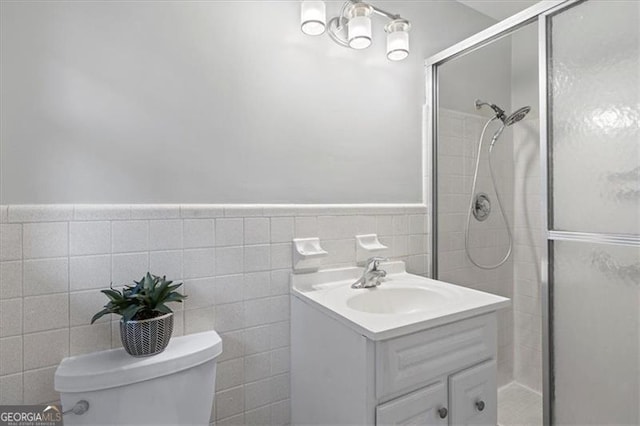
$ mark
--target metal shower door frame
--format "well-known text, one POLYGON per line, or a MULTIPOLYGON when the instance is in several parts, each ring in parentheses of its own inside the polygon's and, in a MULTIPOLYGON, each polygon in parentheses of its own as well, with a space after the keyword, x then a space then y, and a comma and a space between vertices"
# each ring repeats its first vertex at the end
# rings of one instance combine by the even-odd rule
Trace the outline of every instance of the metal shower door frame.
POLYGON ((549 59, 552 55, 551 48, 551 19, 556 15, 589 0, 571 0, 541 14, 538 19, 539 77, 540 128, 540 157, 542 185, 542 198, 543 226, 545 242, 542 259, 542 276, 543 342, 543 385, 544 423, 549 425, 553 423, 554 380, 553 311, 553 242, 558 241, 568 241, 601 244, 610 244, 621 246, 640 247, 640 235, 631 234, 597 233, 555 230, 553 221, 552 172, 552 131, 549 121, 551 117, 551 94, 549 76, 551 69, 549 59))
POLYGON ((552 320, 551 315, 552 301, 550 296, 551 280, 551 265, 549 256, 553 240, 575 238, 581 238, 575 233, 564 233, 551 230, 551 216, 549 166, 549 150, 548 101, 549 97, 547 71, 548 67, 547 59, 549 38, 549 22, 551 16, 585 0, 555 0, 543 1, 484 30, 428 58, 425 62, 425 124, 423 138, 425 157, 425 164, 431 164, 430 186, 425 186, 425 200, 431 200, 431 229, 432 243, 431 276, 438 279, 438 166, 437 162, 438 146, 438 108, 439 100, 438 77, 438 67, 450 61, 479 49, 497 40, 510 35, 524 26, 537 23, 538 27, 539 91, 539 107, 540 160, 542 183, 541 212, 543 220, 542 232, 540 236, 544 249, 542 254, 540 267, 541 277, 543 392, 543 423, 549 426, 552 422, 553 368, 552 349, 552 320))

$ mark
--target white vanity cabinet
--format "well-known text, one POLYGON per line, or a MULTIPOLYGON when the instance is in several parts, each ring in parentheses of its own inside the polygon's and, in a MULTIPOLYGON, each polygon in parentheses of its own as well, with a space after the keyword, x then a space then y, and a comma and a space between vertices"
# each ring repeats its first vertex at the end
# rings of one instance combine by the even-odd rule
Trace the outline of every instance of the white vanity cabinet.
POLYGON ((497 328, 495 311, 462 319, 418 331, 381 340, 373 340, 364 336, 343 320, 333 317, 297 297, 292 296, 291 350, 292 424, 343 425, 497 425, 496 353, 497 349, 497 328))

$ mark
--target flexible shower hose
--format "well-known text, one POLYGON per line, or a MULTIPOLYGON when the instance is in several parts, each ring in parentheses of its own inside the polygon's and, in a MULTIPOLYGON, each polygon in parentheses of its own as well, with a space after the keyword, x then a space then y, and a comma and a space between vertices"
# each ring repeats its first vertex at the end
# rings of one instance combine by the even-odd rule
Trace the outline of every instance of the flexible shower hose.
POLYGON ((470 262, 479 268, 487 270, 495 269, 503 265, 511 255, 513 246, 513 239, 508 220, 504 210, 495 177, 492 162, 492 152, 495 143, 502 132, 501 129, 495 135, 489 148, 489 170, 499 209, 504 220, 509 240, 509 247, 507 252, 499 263, 492 265, 483 265, 477 262, 472 258, 469 247, 469 232, 471 216, 474 205, 474 196, 476 192, 476 188, 479 168, 480 158, 485 133, 490 123, 498 119, 495 117, 486 122, 481 133, 478 145, 478 149, 476 161, 469 206, 467 214, 467 219, 465 227, 465 252, 470 262))

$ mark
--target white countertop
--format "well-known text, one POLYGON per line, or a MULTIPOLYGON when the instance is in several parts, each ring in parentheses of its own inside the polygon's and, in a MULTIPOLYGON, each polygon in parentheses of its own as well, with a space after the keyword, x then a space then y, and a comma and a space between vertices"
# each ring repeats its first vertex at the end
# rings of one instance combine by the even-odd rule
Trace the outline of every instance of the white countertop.
POLYGON ((505 308, 510 305, 510 299, 503 297, 407 273, 403 262, 390 262, 380 265, 387 273, 380 286, 367 289, 352 289, 350 285, 362 275, 362 268, 355 267, 326 270, 305 274, 295 274, 291 275, 292 295, 315 307, 372 340, 383 340, 427 329, 441 325, 505 308), (394 307, 385 304, 393 305, 397 301, 403 305, 403 313, 393 313, 394 307), (365 312, 366 310, 383 311, 388 308, 390 313, 365 312), (378 292, 374 294, 364 294, 368 292, 378 292))

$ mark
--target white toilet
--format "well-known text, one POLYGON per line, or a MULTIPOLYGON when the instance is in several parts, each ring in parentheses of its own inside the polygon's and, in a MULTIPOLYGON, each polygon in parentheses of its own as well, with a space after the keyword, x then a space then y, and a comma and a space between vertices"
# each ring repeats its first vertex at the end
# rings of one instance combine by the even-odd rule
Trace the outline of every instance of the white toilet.
POLYGON ((163 353, 146 358, 134 358, 121 349, 115 349, 67 358, 63 359, 55 374, 55 388, 60 394, 63 411, 71 410, 75 406, 77 411, 82 411, 88 401, 88 410, 82 414, 69 413, 64 416, 64 425, 208 425, 214 397, 216 370, 216 358, 222 353, 222 342, 215 330, 202 333, 173 338, 163 353))

